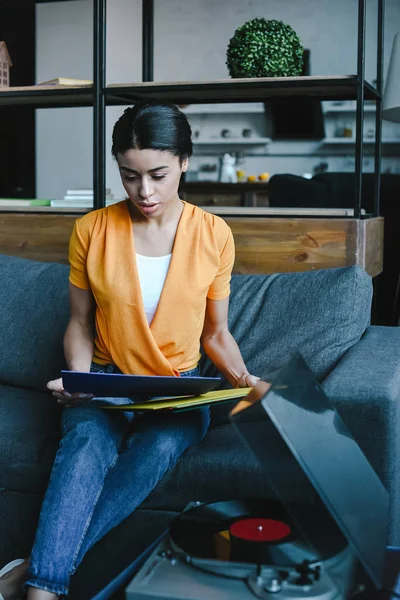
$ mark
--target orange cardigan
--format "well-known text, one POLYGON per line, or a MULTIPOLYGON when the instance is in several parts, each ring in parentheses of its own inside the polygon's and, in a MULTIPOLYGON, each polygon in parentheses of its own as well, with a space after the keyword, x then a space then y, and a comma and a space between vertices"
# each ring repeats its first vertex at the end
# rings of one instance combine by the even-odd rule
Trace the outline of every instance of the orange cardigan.
POLYGON ((137 268, 133 229, 127 200, 102 209, 91 212, 76 221, 70 241, 69 254, 71 283, 79 288, 92 290, 96 305, 95 323, 96 331, 94 361, 102 364, 111 363, 119 367, 123 373, 149 375, 176 375, 196 367, 200 357, 200 340, 205 318, 206 298, 217 300, 227 298, 230 292, 230 281, 234 258, 234 245, 232 233, 229 227, 222 219, 186 202, 177 229, 170 265, 156 312, 150 326, 146 319, 137 268))

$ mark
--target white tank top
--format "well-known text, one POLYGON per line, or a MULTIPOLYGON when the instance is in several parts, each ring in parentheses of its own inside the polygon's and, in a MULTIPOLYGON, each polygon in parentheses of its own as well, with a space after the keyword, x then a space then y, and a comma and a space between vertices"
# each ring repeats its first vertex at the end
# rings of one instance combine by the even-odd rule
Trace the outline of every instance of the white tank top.
POLYGON ((153 257, 143 256, 136 253, 137 266, 146 317, 150 326, 158 305, 170 263, 172 254, 158 257, 153 257))

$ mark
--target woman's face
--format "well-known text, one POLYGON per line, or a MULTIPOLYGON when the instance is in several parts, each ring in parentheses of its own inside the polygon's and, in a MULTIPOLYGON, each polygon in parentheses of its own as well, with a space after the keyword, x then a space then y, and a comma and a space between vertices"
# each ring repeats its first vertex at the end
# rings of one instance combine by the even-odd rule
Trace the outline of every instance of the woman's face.
POLYGON ((187 158, 181 164, 178 157, 167 151, 148 149, 129 149, 125 153, 116 155, 123 185, 131 201, 145 217, 160 216, 167 206, 178 200, 178 188, 181 175, 189 167, 187 158))

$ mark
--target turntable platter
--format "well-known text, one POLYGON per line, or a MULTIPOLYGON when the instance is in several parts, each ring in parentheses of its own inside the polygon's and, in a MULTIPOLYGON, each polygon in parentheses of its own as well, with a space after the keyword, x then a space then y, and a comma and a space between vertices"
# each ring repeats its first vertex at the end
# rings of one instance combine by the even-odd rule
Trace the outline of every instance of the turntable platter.
MULTIPOLYGON (((170 528, 170 541, 173 549, 187 556, 189 561, 196 566, 219 573, 224 572, 232 574, 234 565, 239 577, 243 575, 246 563, 252 572, 255 565, 261 565, 285 568, 295 567, 305 561, 312 563, 327 559, 341 551, 347 544, 333 520, 324 523, 323 543, 318 541, 319 555, 304 539, 297 527, 280 502, 271 500, 238 500, 205 504, 189 509, 174 519, 170 528), (238 570, 238 563, 243 567, 238 570)), ((314 507, 301 507, 302 518, 308 519, 308 532, 310 520, 315 520, 316 536, 321 526, 314 507)), ((300 514, 297 507, 296 514, 300 514)))

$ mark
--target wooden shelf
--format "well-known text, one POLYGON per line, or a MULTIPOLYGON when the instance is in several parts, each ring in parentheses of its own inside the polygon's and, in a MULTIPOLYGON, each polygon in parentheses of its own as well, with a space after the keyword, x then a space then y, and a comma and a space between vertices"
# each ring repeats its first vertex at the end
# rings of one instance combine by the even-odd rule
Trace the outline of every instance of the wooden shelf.
POLYGON ((0 106, 13 106, 20 105, 31 106, 37 108, 56 108, 80 106, 93 106, 93 90, 91 85, 81 86, 75 86, 53 85, 50 86, 40 85, 33 86, 0 88, 0 106))
MULTIPOLYGON (((354 214, 354 209, 328 208, 311 208, 301 207, 297 208, 283 207, 264 207, 228 206, 201 206, 202 209, 213 214, 224 216, 246 216, 251 217, 262 216, 297 217, 301 218, 310 217, 352 217, 354 214)), ((93 210, 89 208, 73 207, 64 208, 44 207, 0 207, 0 213, 42 213, 50 215, 59 214, 69 215, 78 214, 85 214, 93 210)), ((365 215, 365 210, 362 214, 365 215)))
POLYGON ((85 214, 94 209, 85 207, 61 207, 61 208, 46 206, 28 206, 24 207, 18 206, 14 207, 10 206, 0 206, 0 213, 34 213, 57 214, 85 214))
MULTIPOLYGON (((132 104, 136 102, 156 100, 182 104, 193 104, 227 102, 262 102, 269 99, 309 97, 324 100, 356 100, 357 80, 356 75, 326 77, 320 76, 229 79, 199 82, 168 82, 162 83, 152 82, 129 84, 111 84, 106 89, 107 104, 132 104)), ((371 99, 376 98, 377 92, 371 85, 365 82, 365 99, 371 99)))
MULTIPOLYGON (((321 217, 350 217, 354 216, 354 208, 321 208, 291 207, 258 207, 212 206, 201 206, 202 210, 221 216, 244 216, 253 217, 257 216, 270 217, 287 217, 308 218, 312 217, 316 218, 321 217)), ((365 215, 365 209, 362 214, 365 215)))
MULTIPOLYGON (((269 99, 276 99, 308 97, 324 100, 356 100, 357 80, 356 75, 325 77, 321 76, 270 78, 254 78, 232 79, 198 82, 150 82, 126 84, 112 84, 103 89, 107 105, 119 105, 132 104, 136 102, 163 101, 179 104, 193 104, 235 102, 263 102, 269 99)), ((92 106, 94 99, 92 85, 78 86, 67 86, 55 85, 49 86, 38 85, 22 87, 0 88, 0 106, 28 105, 37 108, 92 106)), ((378 95, 375 89, 365 81, 365 99, 374 99, 378 95)))

